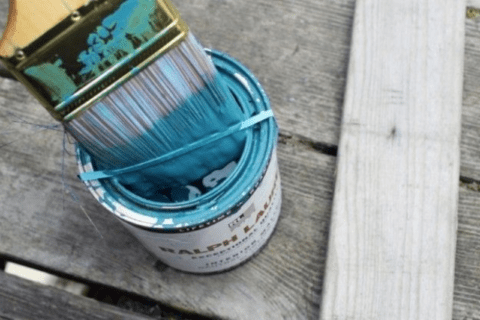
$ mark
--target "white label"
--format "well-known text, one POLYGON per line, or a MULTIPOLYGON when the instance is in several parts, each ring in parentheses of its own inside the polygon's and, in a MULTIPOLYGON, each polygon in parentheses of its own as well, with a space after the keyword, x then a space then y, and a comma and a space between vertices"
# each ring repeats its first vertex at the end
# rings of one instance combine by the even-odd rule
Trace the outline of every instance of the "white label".
POLYGON ((180 270, 196 273, 209 273, 228 269, 246 260, 259 250, 267 241, 272 233, 279 217, 281 204, 281 188, 276 155, 274 151, 266 173, 260 185, 251 196, 236 213, 210 226, 195 231, 182 233, 160 233, 137 228, 128 223, 122 222, 143 244, 146 248, 167 265, 180 270))

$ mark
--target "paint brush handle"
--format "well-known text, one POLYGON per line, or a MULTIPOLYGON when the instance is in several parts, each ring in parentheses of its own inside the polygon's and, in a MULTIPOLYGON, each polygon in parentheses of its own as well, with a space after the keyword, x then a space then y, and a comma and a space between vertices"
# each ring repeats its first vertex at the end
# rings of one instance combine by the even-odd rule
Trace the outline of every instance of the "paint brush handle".
POLYGON ((8 21, 4 32, 3 37, 0 41, 0 56, 5 57, 12 57, 15 53, 17 49, 21 49, 26 47, 56 25, 70 15, 74 19, 76 10, 85 4, 90 2, 90 0, 9 0, 9 10, 8 21))

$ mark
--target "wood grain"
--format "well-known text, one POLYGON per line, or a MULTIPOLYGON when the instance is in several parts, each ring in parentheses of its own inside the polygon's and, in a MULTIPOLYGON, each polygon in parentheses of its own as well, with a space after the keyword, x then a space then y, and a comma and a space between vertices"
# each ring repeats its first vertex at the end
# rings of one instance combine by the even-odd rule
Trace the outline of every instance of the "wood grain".
POLYGON ((124 228, 116 219, 99 205, 76 176, 78 172, 73 156, 66 155, 65 188, 62 179, 62 132, 49 130, 34 124, 53 124, 51 118, 27 92, 19 82, 0 78, 0 144, 0 218, 0 256, 14 257, 57 273, 118 288, 141 295, 166 304, 206 315, 234 319, 317 319, 333 187, 334 157, 319 154, 304 146, 293 143, 287 139, 279 145, 279 160, 283 190, 282 212, 275 232, 268 245, 257 257, 231 272, 210 276, 198 276, 186 274, 167 268, 158 270, 154 266, 156 261, 124 228), (102 239, 88 220, 82 208, 88 213, 102 235, 102 239))
MULTIPOLYGON (((206 278, 182 274, 170 269, 153 269, 154 260, 128 233, 93 200, 76 178, 77 173, 72 156, 66 155, 66 190, 62 185, 62 133, 20 121, 38 124, 56 124, 17 82, 1 79, 0 91, 0 202, 0 255, 15 257, 51 271, 119 288, 176 306, 229 319, 248 319, 252 317, 271 319, 318 319, 332 197, 335 162, 334 157, 322 156, 298 144, 295 138, 299 136, 313 143, 337 145, 355 0, 237 1, 192 0, 174 2, 193 31, 206 46, 226 51, 253 70, 267 90, 280 125, 283 139, 279 151, 284 197, 284 204, 278 228, 266 249, 255 259, 230 273, 206 278), (103 241, 80 209, 80 203, 86 209, 104 237, 103 241), (78 203, 70 195, 75 193, 78 203), (65 189, 65 207, 62 200, 65 189)), ((453 320, 480 320, 480 196, 474 183, 462 186, 460 195, 453 320)), ((466 24, 464 111, 462 133, 462 176, 480 179, 479 169, 480 123, 478 103, 480 99, 480 68, 478 63, 480 46, 480 19, 469 19, 466 24)), ((0 0, 0 26, 5 20, 9 1, 0 0)))
POLYGON ((0 40, 0 56, 6 57, 10 57, 14 55, 16 49, 26 47, 58 23, 70 15, 72 12, 88 2, 88 0, 50 0, 46 1, 14 0, 10 0, 8 19, 3 36, 0 40))
MULTIPOLYGON (((227 52, 248 66, 261 81, 269 95, 283 133, 300 135, 312 141, 330 145, 338 145, 340 133, 340 125, 355 3, 355 0, 304 0, 275 2, 246 0, 234 1, 193 0, 174 2, 195 35, 207 46, 227 52), (207 20, 201 12, 208 12, 213 9, 216 14, 211 14, 207 20)), ((480 181, 480 87, 480 17, 466 20, 465 61, 461 148, 461 175, 480 181)), ((468 0, 466 5, 480 8, 477 0, 468 0)))
POLYGON ((455 273, 453 320, 476 320, 480 319, 480 214, 480 188, 478 184, 461 184, 459 196, 459 213, 458 222, 455 273))
POLYGON ((63 185, 61 172, 62 160, 62 132, 45 129, 34 124, 55 124, 44 109, 29 96, 20 83, 0 78, 0 125, 1 129, 0 142, 2 149, 0 156, 0 198, 2 202, 0 225, 0 255, 13 256, 58 273, 65 273, 71 276, 120 288, 178 307, 209 315, 235 319, 278 318, 304 319, 317 317, 325 245, 332 192, 334 158, 318 154, 310 149, 287 140, 278 147, 284 192, 282 216, 274 236, 265 250, 251 262, 229 273, 210 277, 201 277, 183 274, 170 269, 159 271, 154 268, 155 261, 118 222, 99 206, 76 178, 77 172, 73 157, 68 156, 66 160, 67 170, 65 176, 66 190, 63 185), (88 212, 103 236, 103 241, 83 213, 82 206, 88 212), (71 194, 75 194, 77 201, 73 200, 71 194))
POLYGON ((321 319, 367 319, 371 320, 415 319, 450 320, 452 316, 454 267, 459 168, 459 152, 464 36, 465 3, 461 1, 393 1, 359 0, 356 7, 353 36, 338 158, 338 173, 336 181, 323 300, 321 308, 321 319))
POLYGON ((131 312, 98 302, 94 300, 71 294, 55 288, 41 285, 0 272, 0 307, 0 319, 24 319, 47 320, 77 320, 81 319, 98 320, 122 319, 129 320, 146 320, 151 318, 138 315, 131 312))

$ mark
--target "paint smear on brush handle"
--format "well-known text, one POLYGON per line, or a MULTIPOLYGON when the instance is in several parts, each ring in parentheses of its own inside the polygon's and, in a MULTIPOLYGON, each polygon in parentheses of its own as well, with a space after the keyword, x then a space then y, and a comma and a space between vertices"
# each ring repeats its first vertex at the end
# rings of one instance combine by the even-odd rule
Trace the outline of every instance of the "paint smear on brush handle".
POLYGON ((60 38, 61 44, 48 47, 45 53, 38 55, 36 59, 24 66, 22 72, 33 80, 44 89, 44 97, 54 105, 58 105, 66 102, 79 90, 103 74, 108 70, 123 64, 130 56, 139 54, 138 49, 147 44, 152 40, 156 41, 163 36, 167 38, 169 27, 175 21, 156 0, 112 0, 98 5, 92 2, 92 12, 80 22, 74 37, 60 38))

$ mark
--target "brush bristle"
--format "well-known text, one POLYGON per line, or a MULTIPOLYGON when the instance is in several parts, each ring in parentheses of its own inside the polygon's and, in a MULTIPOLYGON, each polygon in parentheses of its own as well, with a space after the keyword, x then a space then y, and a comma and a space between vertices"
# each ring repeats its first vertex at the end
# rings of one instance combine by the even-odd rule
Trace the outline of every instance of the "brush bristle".
MULTIPOLYGON (((99 169, 114 169, 128 166, 143 162, 180 148, 207 135, 226 130, 229 126, 242 121, 245 117, 208 56, 191 34, 182 43, 168 52, 122 86, 112 92, 79 117, 65 124, 66 129, 92 157, 99 169)), ((140 192, 145 197, 149 197, 162 187, 184 185, 202 177, 212 171, 223 167, 240 156, 244 140, 244 133, 240 132, 222 140, 213 146, 208 146, 157 167, 120 177, 121 182, 140 192)))

